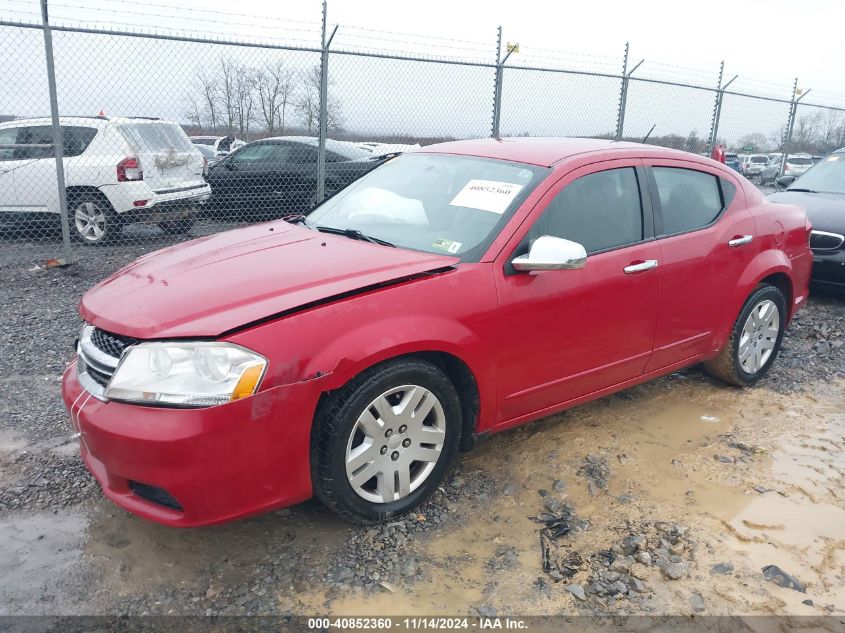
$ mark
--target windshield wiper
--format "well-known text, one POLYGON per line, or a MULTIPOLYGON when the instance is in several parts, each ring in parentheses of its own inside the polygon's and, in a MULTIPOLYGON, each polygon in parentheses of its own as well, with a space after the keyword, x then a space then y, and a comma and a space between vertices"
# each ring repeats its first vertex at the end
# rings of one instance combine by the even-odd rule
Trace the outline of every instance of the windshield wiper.
POLYGON ((788 188, 787 191, 801 192, 814 193, 818 193, 820 192, 811 189, 803 188, 798 188, 792 187, 794 188, 788 188))
POLYGON ((316 229, 321 232, 345 236, 357 240, 391 247, 395 247, 395 244, 389 242, 378 238, 367 235, 356 229, 349 228, 343 229, 327 226, 315 226, 316 229))

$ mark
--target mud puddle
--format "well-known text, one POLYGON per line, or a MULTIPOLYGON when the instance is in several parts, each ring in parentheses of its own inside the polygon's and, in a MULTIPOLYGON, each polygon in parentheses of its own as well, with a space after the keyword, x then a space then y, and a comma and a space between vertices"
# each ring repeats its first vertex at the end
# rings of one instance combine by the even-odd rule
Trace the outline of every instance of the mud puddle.
POLYGON ((320 590, 298 600, 300 612, 328 609, 337 614, 489 613, 538 614, 616 613, 807 614, 841 613, 845 605, 845 508, 843 488, 845 429, 845 392, 841 383, 824 390, 824 396, 778 394, 763 387, 753 390, 725 389, 690 371, 495 437, 466 461, 492 475, 504 491, 485 506, 459 516, 453 525, 420 540, 416 554, 425 562, 427 574, 407 592, 388 584, 380 593, 343 592, 332 597, 320 590), (635 600, 578 600, 563 588, 572 582, 586 586, 594 576, 589 561, 575 576, 556 582, 542 572, 537 525, 527 518, 542 511, 544 494, 570 502, 589 527, 568 537, 564 545, 588 561, 642 525, 668 521, 690 528, 689 575, 672 581, 652 565, 641 575, 647 590, 635 600), (778 586, 764 579, 760 568, 774 564, 802 581, 806 594, 778 586), (607 465, 609 473, 604 489, 591 484, 583 469, 588 454, 607 465), (728 562, 734 567, 729 574, 710 573, 711 566, 728 562))

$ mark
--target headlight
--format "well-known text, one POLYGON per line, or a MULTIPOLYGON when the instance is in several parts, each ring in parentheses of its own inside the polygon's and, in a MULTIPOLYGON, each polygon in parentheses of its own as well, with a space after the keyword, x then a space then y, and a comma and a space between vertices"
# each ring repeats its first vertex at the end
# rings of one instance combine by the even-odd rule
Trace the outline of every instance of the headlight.
POLYGON ((250 396, 256 391, 267 365, 267 359, 238 345, 212 342, 177 343, 142 343, 127 349, 105 391, 106 398, 120 401, 193 407, 203 407, 221 404, 250 396))

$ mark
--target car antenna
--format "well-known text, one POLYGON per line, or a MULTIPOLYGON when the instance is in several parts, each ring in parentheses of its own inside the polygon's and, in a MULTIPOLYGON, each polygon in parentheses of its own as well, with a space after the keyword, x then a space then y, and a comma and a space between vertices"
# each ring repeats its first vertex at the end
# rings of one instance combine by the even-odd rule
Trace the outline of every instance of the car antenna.
POLYGON ((656 123, 652 125, 652 126, 648 132, 643 138, 641 142, 646 144, 646 142, 656 126, 656 123))

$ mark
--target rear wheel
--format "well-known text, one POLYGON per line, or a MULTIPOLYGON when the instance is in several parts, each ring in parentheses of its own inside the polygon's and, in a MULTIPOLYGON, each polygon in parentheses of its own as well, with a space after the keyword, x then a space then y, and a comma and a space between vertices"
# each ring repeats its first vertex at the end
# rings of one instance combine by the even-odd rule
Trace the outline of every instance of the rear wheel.
POLYGON ((312 452, 312 474, 317 496, 330 508, 348 519, 364 523, 379 521, 405 513, 422 503, 436 488, 453 460, 460 442, 462 419, 459 397, 450 379, 436 366, 425 361, 409 358, 387 362, 363 373, 331 397, 316 421, 312 452))
POLYGON ((122 232, 122 222, 113 209, 107 198, 100 193, 86 193, 72 194, 68 199, 68 220, 71 236, 75 239, 87 245, 102 245, 111 241, 122 232))
POLYGON ((751 386, 765 376, 778 354, 783 337, 786 320, 786 301, 783 294, 777 287, 769 285, 761 285, 753 292, 744 305, 732 329, 730 338, 716 359, 704 363, 705 370, 716 378, 737 386, 751 386))

